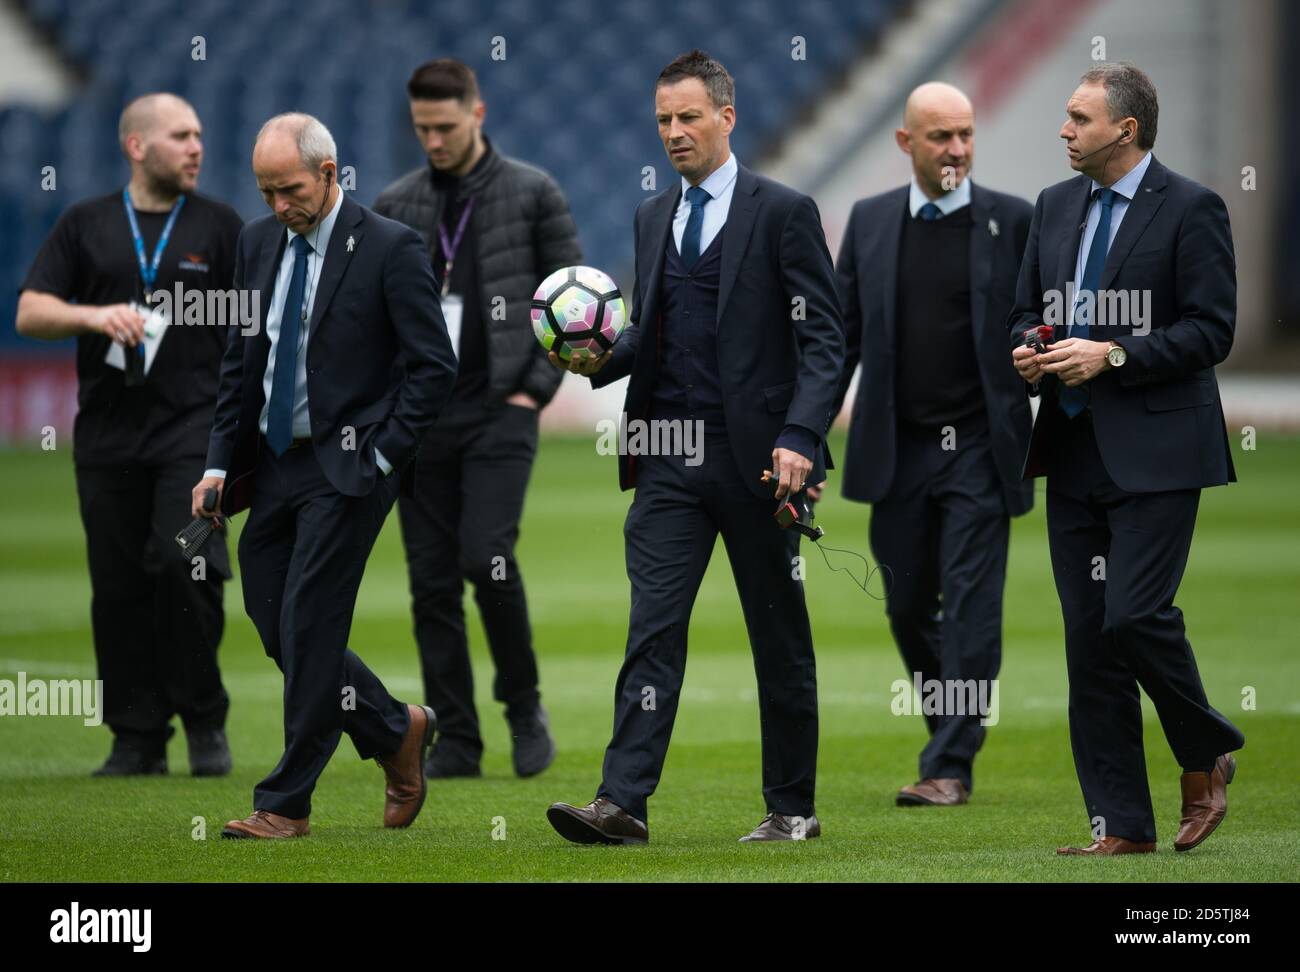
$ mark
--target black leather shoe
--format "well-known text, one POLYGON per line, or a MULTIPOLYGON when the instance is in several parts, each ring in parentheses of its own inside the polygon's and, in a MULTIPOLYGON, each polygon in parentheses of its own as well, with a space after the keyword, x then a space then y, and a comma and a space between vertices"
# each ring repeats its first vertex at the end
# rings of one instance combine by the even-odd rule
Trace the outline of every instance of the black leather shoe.
POLYGON ((91 774, 96 777, 115 777, 164 775, 168 773, 165 744, 145 746, 119 737, 114 737, 112 748, 109 756, 103 765, 91 774))
POLYGON ((819 837, 821 832, 819 822, 815 815, 811 815, 806 818, 792 815, 786 815, 769 812, 758 826, 749 834, 740 838, 740 842, 784 841, 809 839, 819 837))
POLYGON ((222 728, 186 730, 190 766, 192 775, 196 777, 221 776, 229 775, 232 768, 232 760, 226 735, 222 728))
POLYGON ((548 820, 559 834, 572 842, 584 844, 644 844, 648 842, 648 829, 645 823, 636 819, 606 798, 599 797, 590 804, 581 808, 562 803, 553 804, 547 811, 548 820))
POLYGON ((549 718, 545 709, 540 704, 518 715, 506 714, 512 738, 512 755, 515 772, 522 779, 542 773, 553 762, 556 752, 554 741, 549 731, 549 718))
POLYGON ((448 737, 438 737, 424 764, 424 774, 428 779, 476 778, 482 776, 478 755, 467 748, 448 741, 448 737))

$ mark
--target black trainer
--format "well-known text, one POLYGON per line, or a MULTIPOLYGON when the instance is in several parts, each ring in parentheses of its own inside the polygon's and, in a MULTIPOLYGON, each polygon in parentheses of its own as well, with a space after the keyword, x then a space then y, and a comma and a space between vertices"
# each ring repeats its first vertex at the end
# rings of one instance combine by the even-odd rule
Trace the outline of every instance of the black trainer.
POLYGON ((221 727, 205 729, 186 730, 191 774, 196 777, 221 776, 229 775, 232 768, 232 759, 226 735, 221 727))
POLYGON ((513 747, 512 755, 516 775, 526 778, 539 774, 552 764, 556 754, 555 743, 549 731, 549 717, 543 706, 539 703, 534 707, 517 714, 507 713, 506 717, 510 728, 513 747))
POLYGON ((461 778, 473 778, 482 776, 478 755, 467 747, 448 741, 447 737, 439 736, 425 761, 424 768, 425 778, 434 779, 461 778))
POLYGON ((95 777, 114 777, 164 775, 168 773, 165 744, 143 744, 115 736, 110 754, 102 766, 91 774, 95 777))

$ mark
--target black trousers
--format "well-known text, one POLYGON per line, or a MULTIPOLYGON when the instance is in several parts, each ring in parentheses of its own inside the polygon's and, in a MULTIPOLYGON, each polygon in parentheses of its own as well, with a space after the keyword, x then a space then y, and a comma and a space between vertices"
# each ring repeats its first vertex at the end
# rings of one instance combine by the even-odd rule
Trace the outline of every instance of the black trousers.
POLYGON ((525 711, 539 703, 538 676, 524 587, 515 553, 526 490, 538 444, 538 411, 527 407, 508 405, 448 411, 423 441, 416 463, 414 496, 402 496, 398 503, 426 701, 438 713, 440 745, 453 745, 477 758, 483 749, 474 697, 473 677, 463 607, 464 581, 471 582, 496 672, 493 687, 494 699, 506 705, 508 714, 525 711))
POLYGON ((1209 768, 1217 756, 1243 747, 1244 735, 1209 705, 1185 631, 1182 612, 1172 604, 1188 560, 1200 490, 1134 494, 1115 486, 1099 455, 1089 412, 1077 418, 1061 424, 1048 465, 1047 514, 1052 565, 1065 623, 1071 744, 1091 828, 1136 841, 1155 841, 1156 830, 1145 765, 1139 685, 1152 700, 1174 756, 1186 772, 1209 768))
POLYGON ((76 477, 81 515, 85 531, 92 591, 91 617, 98 673, 104 684, 104 720, 118 738, 160 755, 172 731, 168 722, 178 713, 188 730, 224 727, 229 705, 218 667, 217 653, 224 627, 223 584, 231 575, 225 536, 214 536, 203 549, 201 564, 185 563, 172 538, 190 519, 192 485, 203 476, 202 455, 155 466, 128 464, 110 467, 77 466, 76 477))
POLYGON ((818 730, 815 659, 802 582, 794 560, 799 554, 799 534, 779 528, 773 518, 776 502, 757 498, 742 481, 724 434, 705 437, 702 465, 686 467, 684 457, 637 456, 638 483, 624 526, 627 570, 631 585, 631 609, 625 659, 616 683, 613 735, 605 753, 602 784, 598 792, 641 821, 647 818, 647 800, 659 782, 678 706, 686 661, 687 633, 693 604, 719 534, 723 540, 739 592, 757 675, 762 749, 762 787, 768 811, 808 817, 813 813, 818 730))
POLYGON ((397 473, 384 477, 367 497, 343 496, 326 480, 310 444, 290 448, 278 459, 262 439, 250 512, 238 545, 246 611, 256 627, 267 652, 284 674, 284 754, 275 768, 254 790, 254 807, 298 819, 310 815, 312 790, 345 731, 362 760, 397 751, 410 723, 405 706, 394 699, 348 645, 357 594, 368 557, 401 483, 397 473))
MULTIPOLYGON (((957 432, 952 449, 944 449, 941 432, 899 428, 895 479, 887 496, 871 507, 870 545, 878 562, 888 567, 886 613, 910 680, 937 681, 942 685, 971 680, 984 691, 975 698, 988 700, 1001 665, 1002 612, 1009 539, 1009 519, 991 451, 987 426, 957 432)), ((988 731, 964 694, 961 706, 924 716, 930 737, 919 758, 919 778, 956 778, 973 790, 973 760, 988 731)))

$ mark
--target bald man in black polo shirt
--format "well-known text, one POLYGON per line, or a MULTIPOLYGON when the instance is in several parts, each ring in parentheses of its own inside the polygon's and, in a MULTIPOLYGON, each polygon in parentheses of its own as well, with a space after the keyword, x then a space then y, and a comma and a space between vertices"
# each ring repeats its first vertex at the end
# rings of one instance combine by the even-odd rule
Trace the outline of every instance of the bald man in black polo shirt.
POLYGON ((98 673, 104 684, 104 718, 115 736, 111 754, 95 776, 166 774, 170 718, 179 713, 185 726, 193 775, 225 775, 232 768, 224 728, 229 703, 216 661, 224 623, 222 584, 231 575, 224 536, 216 533, 202 550, 202 562, 190 564, 172 552, 174 533, 190 518, 191 486, 201 475, 216 396, 217 373, 229 330, 223 326, 169 326, 147 361, 143 355, 145 318, 133 308, 157 292, 224 290, 232 286, 235 244, 243 222, 231 207, 195 193, 203 154, 200 123, 190 104, 172 94, 150 94, 133 100, 122 113, 118 138, 131 167, 130 184, 107 195, 79 202, 65 211, 40 250, 22 286, 16 322, 20 335, 47 340, 77 338, 78 407, 73 452, 92 586, 92 625, 98 673))

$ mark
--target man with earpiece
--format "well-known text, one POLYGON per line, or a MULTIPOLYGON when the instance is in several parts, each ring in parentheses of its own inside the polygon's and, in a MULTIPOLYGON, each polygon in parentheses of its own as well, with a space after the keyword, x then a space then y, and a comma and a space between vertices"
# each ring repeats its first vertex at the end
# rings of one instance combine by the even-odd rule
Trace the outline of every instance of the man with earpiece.
POLYGON ((1093 837, 1088 847, 1060 847, 1059 854, 1101 856, 1155 851, 1156 829, 1144 758, 1140 688, 1151 698, 1181 773, 1182 813, 1173 848, 1188 851, 1210 836, 1226 814, 1226 789, 1237 769, 1232 752, 1244 746, 1243 733, 1210 705, 1174 598, 1187 564, 1201 488, 1236 481, 1214 369, 1230 353, 1235 327, 1235 262, 1227 209, 1218 194, 1166 168, 1152 156, 1158 117, 1157 93, 1146 74, 1129 64, 1101 64, 1086 73, 1066 105, 1067 118, 1059 133, 1077 177, 1045 189, 1038 197, 1009 324, 1013 362, 1029 387, 1040 382, 1041 402, 1026 459, 1025 478, 1045 475, 1051 560, 1065 625, 1071 743, 1093 837), (1054 337, 1041 350, 1025 344, 1043 324, 1052 326, 1054 337))
POLYGON ((226 824, 223 838, 281 839, 307 836, 313 789, 344 733, 362 759, 376 759, 385 775, 384 827, 407 828, 421 810, 427 788, 421 765, 436 728, 431 708, 397 701, 349 645, 355 604, 365 564, 422 439, 452 391, 457 371, 425 243, 415 232, 356 203, 337 186, 337 147, 327 128, 311 115, 288 113, 271 118, 259 132, 251 158, 257 185, 271 212, 247 224, 238 239, 234 287, 261 290, 261 319, 256 330, 233 332, 223 359, 204 477, 194 488, 192 513, 212 517, 202 504, 207 489, 218 490, 218 513, 250 512, 238 541, 244 604, 269 656, 284 674, 284 755, 254 790, 252 815, 226 824))

